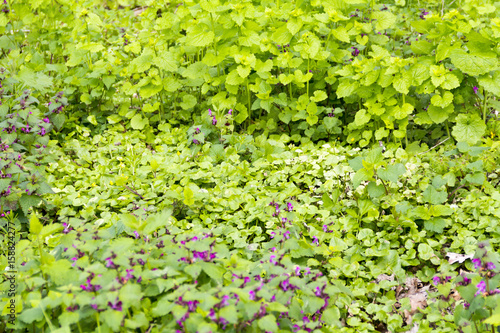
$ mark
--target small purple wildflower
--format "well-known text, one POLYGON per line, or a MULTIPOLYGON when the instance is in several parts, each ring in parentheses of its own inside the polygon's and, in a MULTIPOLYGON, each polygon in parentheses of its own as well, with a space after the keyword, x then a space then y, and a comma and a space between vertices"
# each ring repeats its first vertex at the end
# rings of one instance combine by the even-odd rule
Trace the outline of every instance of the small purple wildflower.
POLYGON ((472 258, 472 262, 474 263, 474 269, 479 269, 481 266, 481 259, 477 258, 473 259, 472 258))
POLYGON ((440 277, 436 276, 433 278, 433 282, 436 287, 441 281, 440 277))
POLYGON ((473 87, 474 94, 477 94, 479 88, 476 86, 473 87))
POLYGON ((255 300, 256 297, 255 292, 256 291, 250 290, 249 293, 249 299, 251 300, 255 300))
POLYGON ((486 292, 486 283, 483 279, 478 285, 475 286, 479 289, 478 290, 475 294, 475 296, 477 296, 481 293, 482 293, 486 292))
POLYGON ((319 241, 317 237, 315 236, 313 236, 313 242, 312 243, 319 246, 319 241))
POLYGON ((232 110, 231 108, 228 112, 228 115, 232 115, 232 110))
POLYGON ((487 262, 486 264, 486 268, 489 270, 494 270, 496 267, 493 262, 487 262))
POLYGON ((212 116, 212 112, 210 108, 208 111, 208 115, 211 116, 212 116))
POLYGON ((292 212, 294 207, 293 206, 291 202, 288 202, 287 205, 287 210, 290 212, 292 212))

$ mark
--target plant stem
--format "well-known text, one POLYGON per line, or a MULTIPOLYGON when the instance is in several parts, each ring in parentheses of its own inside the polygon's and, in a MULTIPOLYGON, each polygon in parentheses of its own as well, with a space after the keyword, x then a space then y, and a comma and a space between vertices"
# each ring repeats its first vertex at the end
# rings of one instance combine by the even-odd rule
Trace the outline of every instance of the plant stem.
MULTIPOLYGON (((308 57, 307 71, 306 76, 309 72, 310 68, 310 58, 308 57)), ((307 82, 307 95, 309 98, 309 79, 307 82)))
POLYGON ((246 83, 247 96, 248 112, 248 117, 249 121, 248 122, 250 126, 251 118, 251 100, 249 86, 249 80, 247 76, 246 83))
POLYGON ((486 114, 487 98, 487 94, 486 90, 484 90, 484 94, 483 107, 483 120, 485 124, 487 123, 486 120, 486 114))

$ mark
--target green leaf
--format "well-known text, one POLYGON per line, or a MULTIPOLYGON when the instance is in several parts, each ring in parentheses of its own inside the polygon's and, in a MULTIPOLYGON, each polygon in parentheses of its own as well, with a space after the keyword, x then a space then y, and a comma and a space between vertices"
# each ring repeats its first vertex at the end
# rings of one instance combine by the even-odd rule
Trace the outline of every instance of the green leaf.
POLYGON ((228 321, 229 323, 233 324, 237 323, 238 319, 238 313, 235 306, 233 305, 228 305, 230 306, 223 307, 219 312, 219 317, 221 317, 228 321))
POLYGON ((189 28, 186 35, 186 39, 185 43, 188 45, 198 47, 205 47, 209 45, 213 42, 215 36, 213 32, 208 25, 202 23, 198 23, 198 24, 189 28))
POLYGON ((453 104, 451 104, 447 106, 449 107, 443 108, 437 107, 433 105, 429 105, 427 112, 429 116, 430 119, 435 123, 441 123, 448 119, 449 115, 453 110, 453 104))
POLYGON ((115 332, 120 330, 121 322, 125 315, 124 312, 109 309, 99 315, 105 323, 115 332))
POLYGON ((337 96, 337 98, 342 98, 347 97, 353 95, 356 90, 359 86, 359 83, 356 81, 350 82, 349 78, 343 78, 338 82, 340 82, 336 92, 337 96))
POLYGON ((442 233, 447 224, 446 220, 445 219, 439 217, 435 217, 425 221, 424 224, 425 229, 438 233, 442 233))
POLYGON ((188 206, 190 206, 194 204, 194 194, 192 190, 188 187, 186 186, 184 189, 184 198, 183 202, 188 206))
POLYGON ((350 39, 347 31, 345 27, 341 26, 339 26, 331 31, 332 35, 339 40, 343 42, 349 43, 350 41, 350 39))
POLYGON ((276 29, 271 38, 274 42, 280 45, 288 44, 292 38, 294 36, 290 32, 287 27, 287 24, 283 24, 280 28, 276 29))
POLYGON ((404 165, 400 163, 397 164, 388 166, 387 169, 383 168, 377 170, 377 174, 382 180, 389 181, 396 183, 401 175, 403 175, 406 171, 406 169, 404 165))
POLYGON ((315 125, 318 121, 318 117, 315 115, 308 115, 306 119, 306 122, 311 126, 315 125))
POLYGON ((437 95, 432 96, 431 101, 432 105, 442 108, 444 108, 448 106, 453 100, 453 95, 451 92, 447 91, 445 91, 442 96, 435 94, 437 95))
POLYGON ((383 30, 388 29, 393 27, 396 22, 396 16, 390 12, 388 11, 378 11, 373 13, 373 19, 375 19, 375 28, 378 30, 383 30))
POLYGON ((494 52, 474 53, 468 53, 462 49, 456 49, 451 52, 450 57, 453 65, 459 69, 463 72, 469 75, 474 76, 485 74, 493 70, 497 69, 498 65, 498 61, 497 56, 494 52))
POLYGON ((420 243, 418 246, 419 257, 424 260, 429 260, 434 254, 433 250, 432 249, 429 245, 424 243, 420 243))
POLYGON ((442 191, 438 191, 431 185, 429 185, 423 193, 423 199, 427 202, 435 205, 444 203, 447 199, 447 193, 442 191))
POLYGON ((478 80, 479 85, 481 86, 487 91, 493 94, 498 97, 500 97, 500 70, 499 72, 498 70, 494 72, 493 76, 487 74, 480 77, 478 80))
POLYGON ((183 94, 182 101, 180 104, 181 107, 185 110, 191 109, 197 104, 197 100, 195 96, 188 94, 184 95, 183 94))
POLYGON ((367 113, 365 109, 362 109, 358 111, 355 116, 355 124, 359 127, 369 122, 371 118, 371 117, 370 113, 367 113))
POLYGON ((476 114, 459 114, 456 119, 456 124, 453 128, 452 133, 453 137, 459 142, 466 142, 470 145, 473 145, 481 139, 484 134, 486 130, 486 126, 480 117, 476 114))
POLYGON ((34 322, 38 322, 42 320, 44 316, 41 308, 39 307, 33 307, 35 308, 23 309, 22 313, 18 316, 18 317, 21 321, 25 323, 30 324, 34 322))
POLYGON ((42 230, 43 226, 40 222, 38 218, 35 214, 32 214, 30 218, 30 233, 34 235, 39 235, 42 230))
POLYGON ((19 203, 22 209, 25 216, 28 216, 28 209, 34 206, 37 206, 42 200, 39 196, 23 194, 19 200, 19 203))
POLYGON ((221 267, 214 263, 206 262, 201 262, 199 263, 202 268, 202 269, 210 278, 216 282, 221 283, 222 283, 222 277, 225 272, 224 268, 221 267))
POLYGON ((385 189, 383 185, 382 184, 378 185, 373 181, 371 181, 367 186, 367 190, 370 197, 373 198, 377 198, 385 194, 385 189))
POLYGON ((320 102, 324 100, 328 97, 325 91, 321 90, 318 90, 314 92, 314 96, 312 96, 310 97, 311 101, 316 102, 320 102))
POLYGON ((263 317, 258 320, 258 326, 264 331, 272 332, 276 332, 278 331, 278 327, 276 323, 276 318, 271 314, 270 314, 263 317))
POLYGON ((393 86, 396 90, 398 92, 403 94, 407 94, 409 93, 409 89, 412 81, 411 72, 407 71, 403 71, 402 73, 397 75, 394 79, 393 82, 393 86))
POLYGON ((149 122, 150 121, 146 118, 141 118, 143 117, 139 114, 136 114, 131 120, 131 126, 133 129, 140 130, 144 128, 149 122))
POLYGON ((161 52, 158 56, 154 58, 153 63, 161 69, 170 72, 174 72, 178 69, 177 62, 174 57, 174 55, 169 51, 165 51, 167 52, 161 52))

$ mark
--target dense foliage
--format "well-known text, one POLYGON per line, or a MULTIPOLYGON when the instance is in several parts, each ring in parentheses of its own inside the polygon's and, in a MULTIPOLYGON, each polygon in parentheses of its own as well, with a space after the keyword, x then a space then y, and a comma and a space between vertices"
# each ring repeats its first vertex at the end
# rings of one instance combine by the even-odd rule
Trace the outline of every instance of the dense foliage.
MULTIPOLYGON (((492 332, 500 326, 500 191, 498 98, 500 94, 500 4, 485 0, 433 1, 397 0, 388 4, 362 0, 302 1, 190 1, 186 2, 25 0, 3 2, 0 14, 0 222, 4 252, 0 264, 7 278, 11 245, 15 239, 16 295, 2 300, 2 329, 35 332, 315 332, 433 332, 492 332), (5 320, 14 302, 17 315, 14 325, 5 320)), ((11 288, 11 280, 4 279, 2 294, 11 288)))

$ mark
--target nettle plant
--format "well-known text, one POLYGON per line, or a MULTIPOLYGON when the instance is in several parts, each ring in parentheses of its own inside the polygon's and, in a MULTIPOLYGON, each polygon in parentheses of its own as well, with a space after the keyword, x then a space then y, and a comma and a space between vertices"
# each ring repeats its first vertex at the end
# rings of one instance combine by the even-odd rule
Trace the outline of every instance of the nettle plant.
POLYGON ((1 30, 12 31, 13 39, 2 39, 0 44, 20 81, 29 87, 55 85, 58 90, 64 90, 73 107, 72 119, 100 128, 106 124, 123 124, 134 129, 146 130, 168 120, 171 124, 201 122, 207 108, 233 109, 234 130, 279 132, 288 131, 288 135, 303 136, 314 141, 337 138, 362 147, 375 145, 382 140, 386 144, 408 144, 410 140, 431 141, 444 136, 474 144, 485 135, 493 137, 499 134, 498 116, 499 78, 497 46, 500 37, 497 7, 484 0, 469 0, 450 4, 426 2, 426 8, 419 8, 420 4, 397 1, 393 4, 366 3, 278 2, 243 3, 235 1, 210 0, 163 4, 140 1, 129 7, 111 0, 105 8, 96 1, 88 1, 84 4, 42 2, 35 7, 39 15, 31 16, 30 2, 20 1, 10 4, 1 30), (62 25, 50 25, 45 22, 62 22, 62 25))
POLYGON ((42 194, 53 193, 50 187, 45 180, 45 167, 54 160, 51 153, 54 143, 49 141, 49 134, 55 127, 60 129, 64 120, 63 109, 68 104, 62 93, 55 94, 47 106, 40 105, 39 101, 30 90, 25 90, 16 95, 11 79, 4 80, 1 94, 0 117, 0 130, 2 134, 0 140, 0 148, 2 155, 0 162, 0 211, 2 215, 22 209, 22 220, 26 222, 29 207, 38 205, 42 200, 42 194))
POLYGON ((456 272, 445 273, 434 276, 433 281, 436 291, 430 293, 429 297, 432 301, 427 308, 413 318, 420 323, 419 331, 430 332, 438 325, 453 330, 457 329, 460 333, 477 332, 496 332, 500 324, 500 273, 498 252, 493 249, 487 241, 479 242, 476 253, 471 264, 466 266, 473 271, 462 271, 458 276, 456 272))
POLYGON ((238 332, 277 331, 311 332, 324 326, 340 328, 340 316, 345 314, 342 306, 349 303, 351 292, 339 281, 330 282, 319 270, 294 263, 289 253, 296 248, 297 240, 294 234, 277 237, 266 243, 262 251, 231 250, 223 243, 224 227, 208 229, 192 225, 194 229, 187 233, 171 215, 172 211, 166 210, 142 220, 126 213, 112 228, 100 229, 73 218, 62 224, 42 225, 36 216, 31 216, 29 240, 19 241, 18 247, 21 254, 18 279, 19 300, 31 300, 17 307, 23 308, 14 328, 19 329, 38 327, 58 328, 62 331, 82 331, 114 332, 138 329, 154 332, 170 331, 185 332, 238 332), (51 251, 47 251, 42 244, 48 241, 51 251), (58 231, 55 241, 48 236, 58 231))

